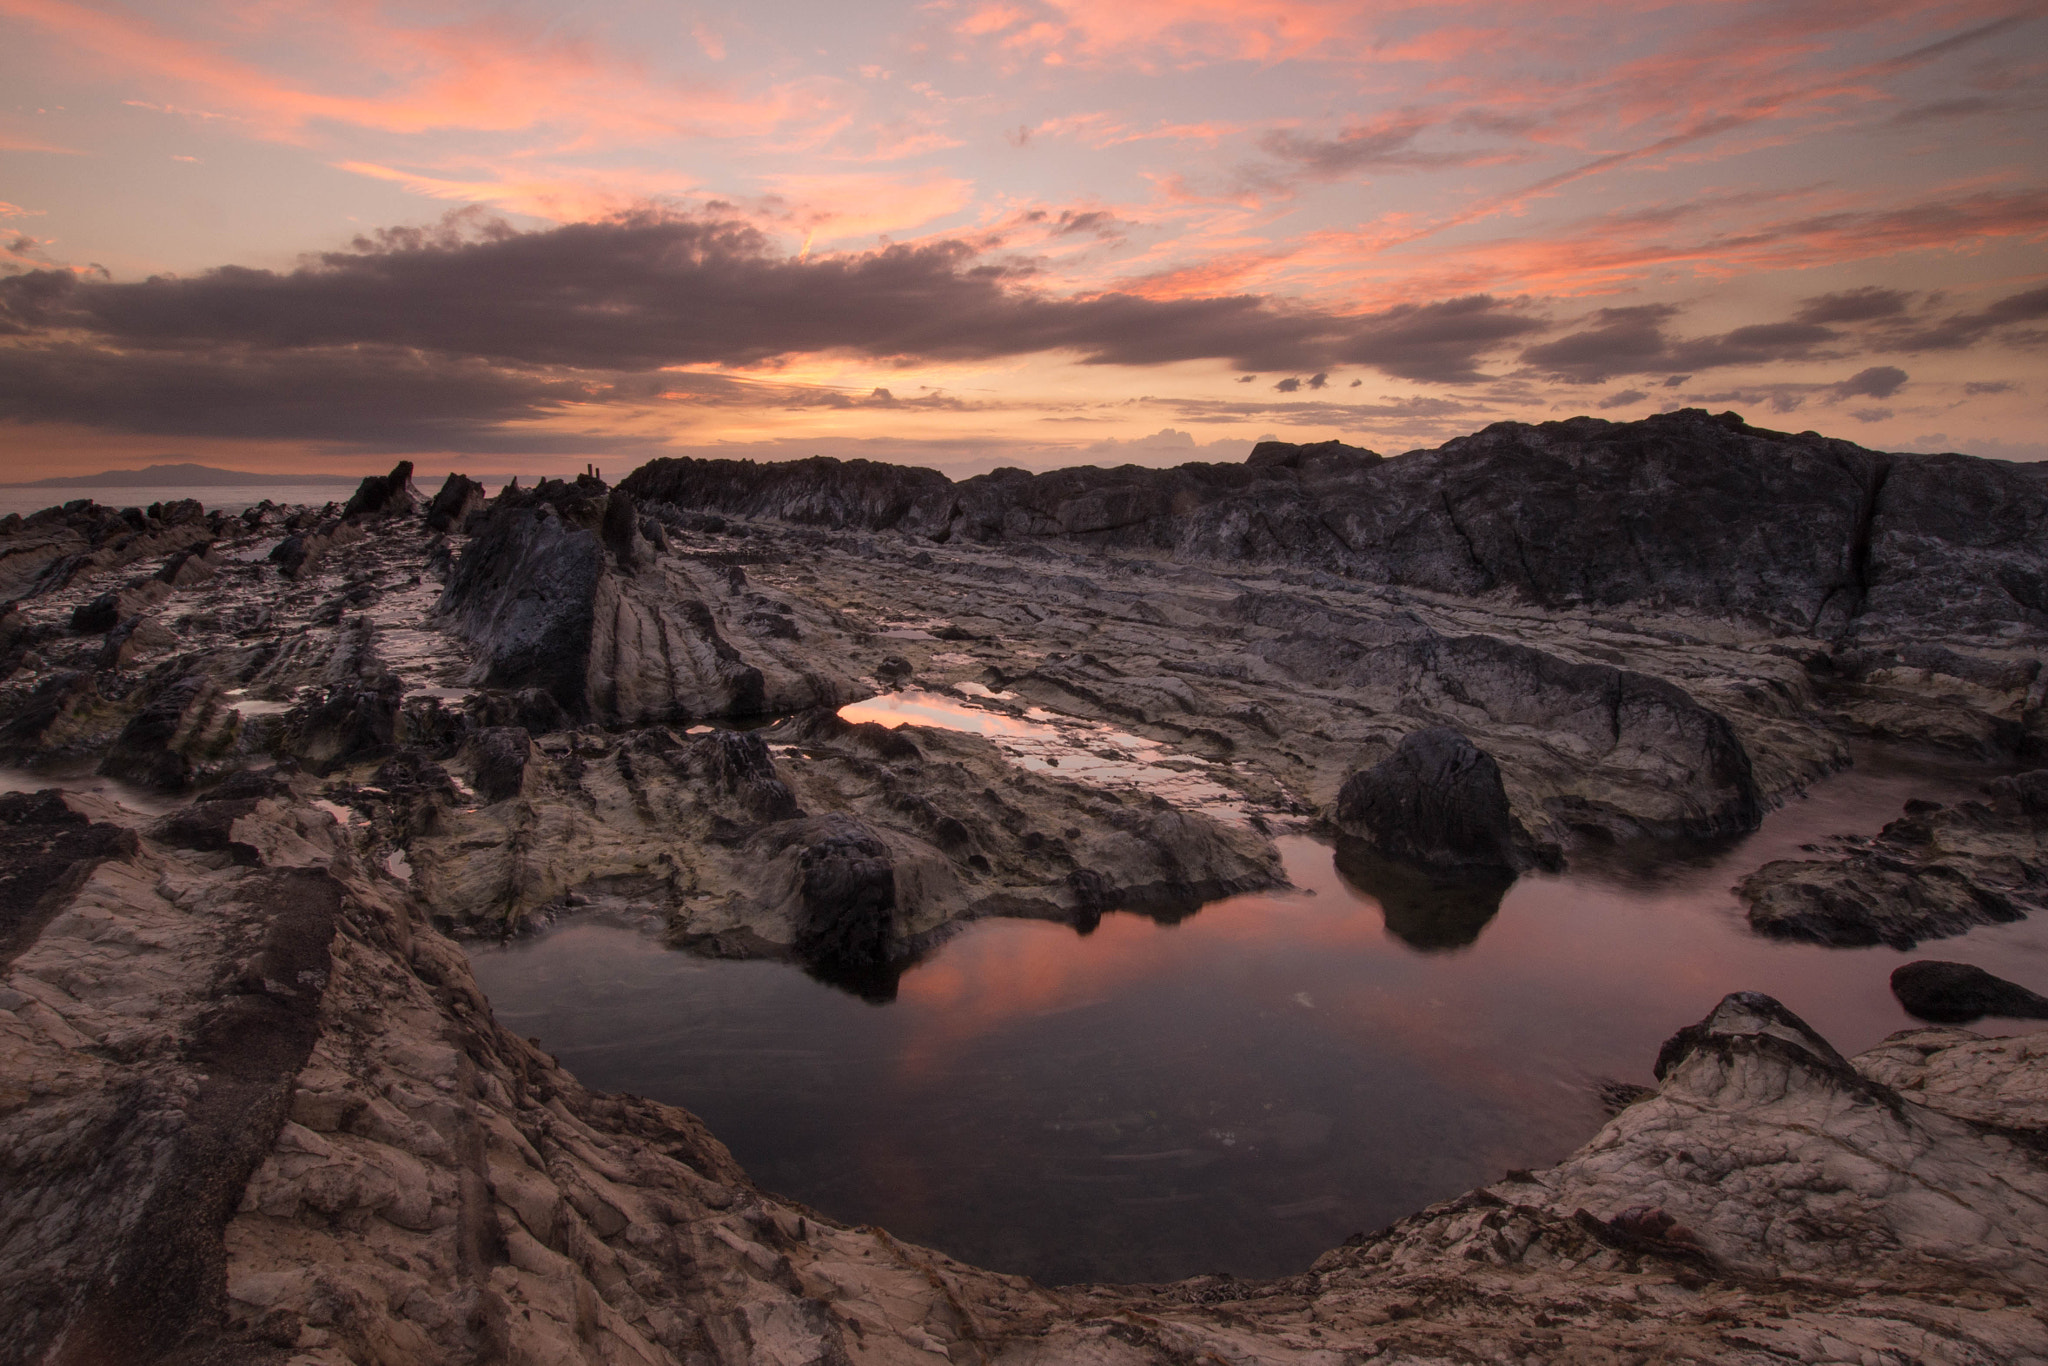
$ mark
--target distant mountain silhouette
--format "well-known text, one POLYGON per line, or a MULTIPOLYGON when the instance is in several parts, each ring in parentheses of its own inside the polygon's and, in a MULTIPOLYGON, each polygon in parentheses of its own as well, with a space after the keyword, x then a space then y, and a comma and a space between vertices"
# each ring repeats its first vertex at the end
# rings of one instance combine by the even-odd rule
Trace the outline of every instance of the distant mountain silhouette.
POLYGON ((139 470, 111 470, 92 475, 54 477, 21 483, 0 484, 0 487, 19 488, 187 486, 206 487, 269 485, 347 484, 356 483, 360 476, 332 474, 265 474, 228 470, 191 463, 151 465, 139 470))

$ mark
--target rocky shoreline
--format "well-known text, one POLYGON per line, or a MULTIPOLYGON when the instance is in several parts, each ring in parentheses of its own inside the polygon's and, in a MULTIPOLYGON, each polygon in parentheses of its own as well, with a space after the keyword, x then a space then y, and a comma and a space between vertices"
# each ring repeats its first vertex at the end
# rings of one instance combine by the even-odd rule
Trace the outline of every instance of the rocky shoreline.
POLYGON ((110 510, 77 504, 0 525, 0 761, 58 790, 0 794, 0 1311, 20 1327, 0 1361, 1317 1362, 1484 1360, 2047 1359, 2048 1039, 1919 1029, 1847 1060, 1772 1000, 1737 994, 1665 1048, 1658 1085, 1555 1169, 1519 1173, 1329 1253, 1295 1278, 1051 1289, 979 1270, 765 1194, 685 1111, 593 1092, 495 1022, 450 934, 502 934, 599 897, 660 911, 672 941, 709 954, 782 958, 873 1000, 961 924, 1003 914, 1087 925, 1112 908, 1172 914, 1281 879, 1271 831, 1311 825, 1356 843, 1348 867, 1395 906, 1424 879, 1481 900, 1521 869, 1616 841, 1729 838, 1874 736, 2021 769, 1980 802, 1911 810, 1875 841, 1766 867, 1744 885, 1758 929, 1841 942, 1918 940, 2038 909, 2048 602, 2048 481, 2032 469, 1958 457, 1890 456, 1702 414, 1503 427, 1392 461, 1344 447, 1263 447, 1243 466, 993 475, 959 484, 898 466, 656 461, 613 489, 590 477, 485 497, 465 480, 424 499, 403 466, 340 509, 110 510), (992 718, 1064 717, 1115 758, 1095 774, 1018 762, 989 737, 841 720, 846 703, 906 686, 969 698, 992 718), (1194 811, 1120 776, 1142 742, 1228 800, 1194 811), (126 806, 80 790, 86 773, 125 785, 126 806))

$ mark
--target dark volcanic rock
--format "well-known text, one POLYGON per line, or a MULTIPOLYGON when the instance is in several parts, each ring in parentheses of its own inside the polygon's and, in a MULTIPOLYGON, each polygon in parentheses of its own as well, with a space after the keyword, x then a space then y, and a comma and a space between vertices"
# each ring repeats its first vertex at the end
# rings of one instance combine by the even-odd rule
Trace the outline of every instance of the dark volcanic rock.
POLYGON ((472 742, 473 783, 480 799, 488 804, 519 796, 524 788, 525 774, 533 752, 530 734, 523 727, 495 726, 478 732, 472 742))
POLYGON ((920 498, 949 489, 952 483, 938 471, 858 460, 843 462, 826 456, 767 464, 738 460, 657 459, 634 471, 619 485, 639 501, 838 528, 884 528, 899 525, 920 498))
POLYGON ((509 489, 496 500, 450 576, 439 610, 480 650, 481 682, 495 688, 545 690, 569 717, 630 723, 760 715, 839 699, 838 685, 809 667, 768 672, 746 659, 721 631, 714 613, 685 577, 658 566, 652 546, 641 534, 631 499, 585 476, 573 484, 549 480, 528 493, 509 489))
POLYGON ((1960 934, 1976 926, 2014 921, 2048 904, 2048 770, 1997 779, 1986 786, 1990 803, 1967 801, 1948 806, 1917 802, 1866 845, 1847 845, 1843 856, 1828 860, 1780 860, 1763 866, 1736 886, 1753 927, 1768 935, 1840 946, 1886 945, 1907 950, 1923 940, 1960 934))
POLYGON ((460 474, 451 473, 424 510, 429 530, 443 533, 461 529, 469 516, 483 508, 487 500, 483 485, 460 474))
POLYGON ((328 770, 347 761, 374 756, 396 744, 403 693, 402 681, 395 675, 386 674, 372 681, 347 682, 329 688, 319 702, 294 707, 287 717, 286 732, 289 751, 318 770, 328 770))
POLYGON ((387 476, 367 476, 342 511, 343 518, 380 515, 409 515, 417 510, 417 498, 412 486, 413 463, 402 460, 387 476))
POLYGON ((1516 848, 1518 834, 1497 763, 1456 730, 1435 726, 1406 735, 1393 755, 1374 767, 1354 774, 1340 790, 1333 814, 1337 825, 1393 858, 1425 869, 1514 871, 1525 861, 1516 848))
POLYGON ((741 461, 656 460, 623 482, 638 497, 696 511, 983 542, 1057 541, 1148 548, 1193 561, 1288 565, 1466 595, 1504 589, 1541 604, 1660 604, 1757 617, 1790 629, 1836 635, 1864 614, 1891 627, 1942 632, 2015 623, 2048 629, 2048 483, 2020 466, 1964 456, 1889 455, 1811 433, 1787 434, 1749 426, 1734 414, 1685 410, 1622 424, 1588 417, 1541 424, 1502 423, 1431 450, 1382 461, 1336 443, 1297 447, 1268 442, 1244 465, 994 472, 955 484, 928 470, 824 460, 759 465, 741 461))
POLYGON ((888 847, 858 820, 837 813, 804 823, 805 844, 798 855, 801 915, 793 947, 799 958, 821 976, 864 994, 893 996, 895 975, 885 970, 897 948, 895 867, 888 847))
POLYGON ((1901 966, 1892 973, 1889 981, 1894 995, 1908 1012, 1925 1021, 1948 1024, 1968 1023, 1985 1016, 2048 1019, 2048 998, 1972 965, 1934 960, 1921 960, 1901 966))

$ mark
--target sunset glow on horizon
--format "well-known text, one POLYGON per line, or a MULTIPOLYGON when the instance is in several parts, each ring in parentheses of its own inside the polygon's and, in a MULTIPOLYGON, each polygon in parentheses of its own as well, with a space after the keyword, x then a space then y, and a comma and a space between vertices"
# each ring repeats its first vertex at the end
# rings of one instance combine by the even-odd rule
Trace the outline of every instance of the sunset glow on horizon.
POLYGON ((1981 0, 1408 2, 1404 0, 940 0, 888 5, 586 4, 245 0, 198 8, 149 0, 0 0, 0 435, 8 481, 183 461, 254 471, 364 473, 409 457, 425 468, 525 474, 628 469, 658 455, 859 456, 971 473, 995 467, 1240 460, 1257 439, 1343 440, 1397 454, 1502 421, 1734 408, 1762 427, 1817 430, 1871 447, 2048 459, 2042 356, 2048 345, 2048 5, 1981 0))

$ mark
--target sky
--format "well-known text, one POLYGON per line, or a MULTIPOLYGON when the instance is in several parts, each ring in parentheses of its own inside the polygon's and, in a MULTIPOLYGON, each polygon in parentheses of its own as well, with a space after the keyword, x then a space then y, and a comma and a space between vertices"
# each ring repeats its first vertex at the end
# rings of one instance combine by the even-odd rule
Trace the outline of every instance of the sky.
POLYGON ((1256 439, 1348 440, 1392 455, 1507 420, 1621 419, 1695 406, 1883 448, 2048 459, 2048 3, 1936 0, 945 0, 740 3, 302 0, 0 0, 0 480, 187 460, 257 471, 363 473, 408 457, 431 469, 554 474, 595 462, 612 478, 656 455, 863 456, 948 470, 1242 459, 1256 439))

